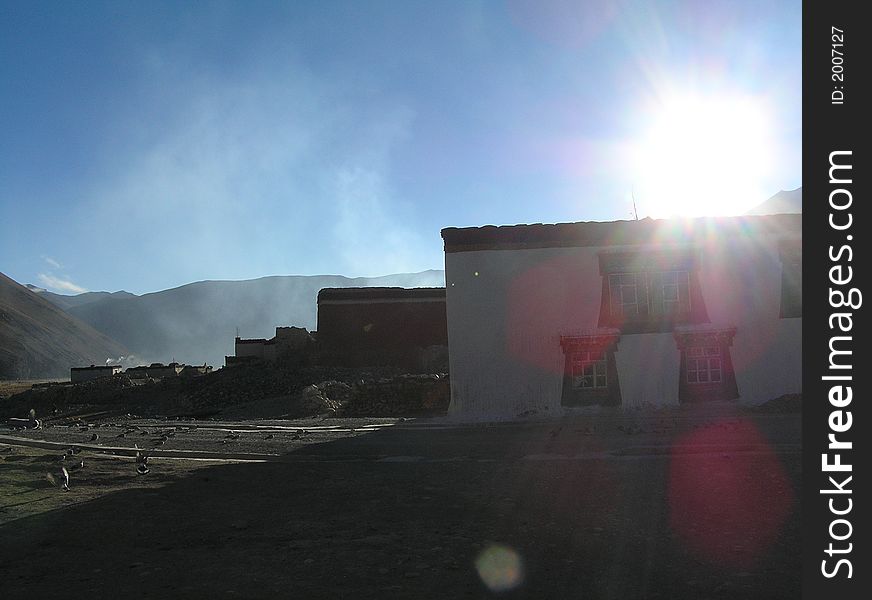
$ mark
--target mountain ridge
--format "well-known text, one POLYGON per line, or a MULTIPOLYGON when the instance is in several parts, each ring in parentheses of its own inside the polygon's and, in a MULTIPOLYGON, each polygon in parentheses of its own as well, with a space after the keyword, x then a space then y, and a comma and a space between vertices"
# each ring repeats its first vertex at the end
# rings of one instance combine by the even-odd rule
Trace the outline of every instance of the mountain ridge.
POLYGON ((245 280, 203 280, 147 294, 121 296, 109 294, 93 301, 81 303, 67 301, 67 312, 128 348, 135 355, 126 359, 126 363, 176 360, 180 362, 221 366, 225 355, 233 355, 236 332, 242 337, 272 337, 276 326, 292 325, 313 330, 317 321, 317 292, 324 287, 444 287, 444 270, 429 270, 416 273, 404 273, 373 277, 351 278, 339 275, 274 275, 245 280))
POLYGON ((0 379, 21 379, 69 376, 69 367, 93 364, 103 364, 107 358, 127 355, 127 348, 91 327, 37 293, 0 273, 0 379))

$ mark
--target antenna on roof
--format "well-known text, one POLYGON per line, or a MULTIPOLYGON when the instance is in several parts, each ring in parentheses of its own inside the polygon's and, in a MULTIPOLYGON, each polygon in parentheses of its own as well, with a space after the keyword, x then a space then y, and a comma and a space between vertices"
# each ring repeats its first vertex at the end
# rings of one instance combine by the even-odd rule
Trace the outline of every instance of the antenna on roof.
POLYGON ((635 200, 634 191, 632 187, 631 188, 631 194, 633 206, 633 211, 636 222, 637 221, 639 220, 635 200))

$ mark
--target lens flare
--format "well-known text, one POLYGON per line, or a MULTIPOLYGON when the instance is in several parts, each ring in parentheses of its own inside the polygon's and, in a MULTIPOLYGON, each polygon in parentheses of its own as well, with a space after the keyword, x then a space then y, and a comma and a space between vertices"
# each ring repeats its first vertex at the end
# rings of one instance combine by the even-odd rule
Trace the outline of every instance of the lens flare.
POLYGON ((512 549, 503 545, 493 544, 484 549, 479 555, 475 562, 475 566, 482 581, 493 592, 509 591, 519 586, 523 580, 523 567, 521 559, 518 553, 512 549))
POLYGON ((670 525, 688 549, 698 557, 713 563, 735 568, 750 568, 757 564, 774 544, 793 508, 794 492, 784 468, 770 445, 753 424, 746 420, 722 420, 679 438, 672 447, 669 484, 670 525))

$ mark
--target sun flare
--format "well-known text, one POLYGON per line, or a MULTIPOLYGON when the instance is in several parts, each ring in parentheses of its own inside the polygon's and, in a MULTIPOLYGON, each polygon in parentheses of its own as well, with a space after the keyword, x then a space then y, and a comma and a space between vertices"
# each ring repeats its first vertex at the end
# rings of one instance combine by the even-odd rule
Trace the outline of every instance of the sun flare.
POLYGON ((773 148, 765 105, 760 100, 746 96, 708 96, 684 93, 669 95, 650 107, 639 140, 632 146, 630 162, 633 173, 633 192, 640 216, 665 217, 719 216, 740 214, 766 199, 773 192, 766 189, 765 182, 772 166, 773 148))

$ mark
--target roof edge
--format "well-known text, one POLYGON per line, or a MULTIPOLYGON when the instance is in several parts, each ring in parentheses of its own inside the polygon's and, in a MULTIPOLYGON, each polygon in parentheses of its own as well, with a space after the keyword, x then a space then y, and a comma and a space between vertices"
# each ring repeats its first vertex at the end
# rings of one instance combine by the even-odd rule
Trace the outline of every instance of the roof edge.
POLYGON ((486 250, 502 250, 544 248, 691 243, 714 237, 726 237, 738 235, 773 235, 783 238, 802 238, 802 214, 779 214, 774 215, 746 215, 731 217, 704 217, 688 219, 656 219, 647 218, 637 221, 583 222, 548 224, 527 224, 462 228, 452 227, 441 229, 446 253, 486 250))

